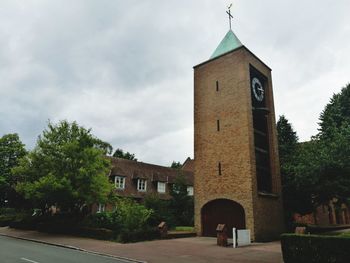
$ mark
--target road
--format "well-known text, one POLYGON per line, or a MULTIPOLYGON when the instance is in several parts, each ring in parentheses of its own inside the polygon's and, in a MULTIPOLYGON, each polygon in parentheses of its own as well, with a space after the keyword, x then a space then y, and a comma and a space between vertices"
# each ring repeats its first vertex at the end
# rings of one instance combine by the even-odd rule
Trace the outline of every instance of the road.
POLYGON ((29 241, 22 240, 1 236, 0 237, 0 262, 3 263, 79 263, 125 263, 131 261, 126 261, 109 257, 102 256, 81 251, 38 243, 29 241))

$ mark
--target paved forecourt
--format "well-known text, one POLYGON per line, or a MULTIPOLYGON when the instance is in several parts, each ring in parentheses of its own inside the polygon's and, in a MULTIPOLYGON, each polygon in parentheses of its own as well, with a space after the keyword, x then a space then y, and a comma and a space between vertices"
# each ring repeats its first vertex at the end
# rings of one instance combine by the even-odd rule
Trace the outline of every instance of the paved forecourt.
POLYGON ((98 255, 76 250, 49 245, 23 240, 13 238, 9 237, 0 236, 0 262, 3 263, 73 263, 83 262, 86 263, 125 263, 131 261, 126 261, 118 259, 98 255))

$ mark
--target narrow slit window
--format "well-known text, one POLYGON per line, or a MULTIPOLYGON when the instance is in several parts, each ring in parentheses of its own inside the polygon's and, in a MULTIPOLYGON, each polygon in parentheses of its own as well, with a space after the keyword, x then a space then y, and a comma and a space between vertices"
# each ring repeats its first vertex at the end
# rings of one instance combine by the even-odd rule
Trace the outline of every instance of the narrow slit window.
POLYGON ((221 164, 221 162, 219 162, 218 165, 218 174, 221 175, 222 175, 221 164))
POLYGON ((220 120, 217 120, 217 131, 220 131, 220 120))
POLYGON ((218 93, 219 89, 219 83, 220 82, 216 81, 216 90, 218 93))

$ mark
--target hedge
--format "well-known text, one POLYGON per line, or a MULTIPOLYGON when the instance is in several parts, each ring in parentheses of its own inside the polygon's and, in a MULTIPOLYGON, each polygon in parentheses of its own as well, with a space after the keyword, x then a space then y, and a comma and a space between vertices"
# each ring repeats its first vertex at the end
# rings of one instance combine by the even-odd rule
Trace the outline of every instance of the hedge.
POLYGON ((132 231, 121 231, 121 232, 118 237, 119 237, 119 241, 125 243, 136 242, 149 240, 160 239, 160 233, 157 228, 147 227, 143 228, 145 229, 140 229, 132 231))
POLYGON ((350 263, 350 237, 338 236, 305 235, 289 234, 283 234, 281 237, 281 242, 283 257, 285 263, 350 263))

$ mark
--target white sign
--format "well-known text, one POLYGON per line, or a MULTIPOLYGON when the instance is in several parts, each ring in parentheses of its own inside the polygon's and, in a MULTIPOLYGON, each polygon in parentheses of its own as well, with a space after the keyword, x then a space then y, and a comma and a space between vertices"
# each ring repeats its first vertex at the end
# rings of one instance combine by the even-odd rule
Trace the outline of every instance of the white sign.
POLYGON ((235 248, 239 246, 243 246, 250 245, 251 243, 251 239, 250 234, 251 234, 249 229, 237 230, 235 229, 237 228, 233 228, 233 248, 235 248))
POLYGON ((238 230, 237 233, 237 240, 238 246, 242 246, 249 245, 251 244, 250 231, 251 230, 245 229, 243 230, 238 230))

